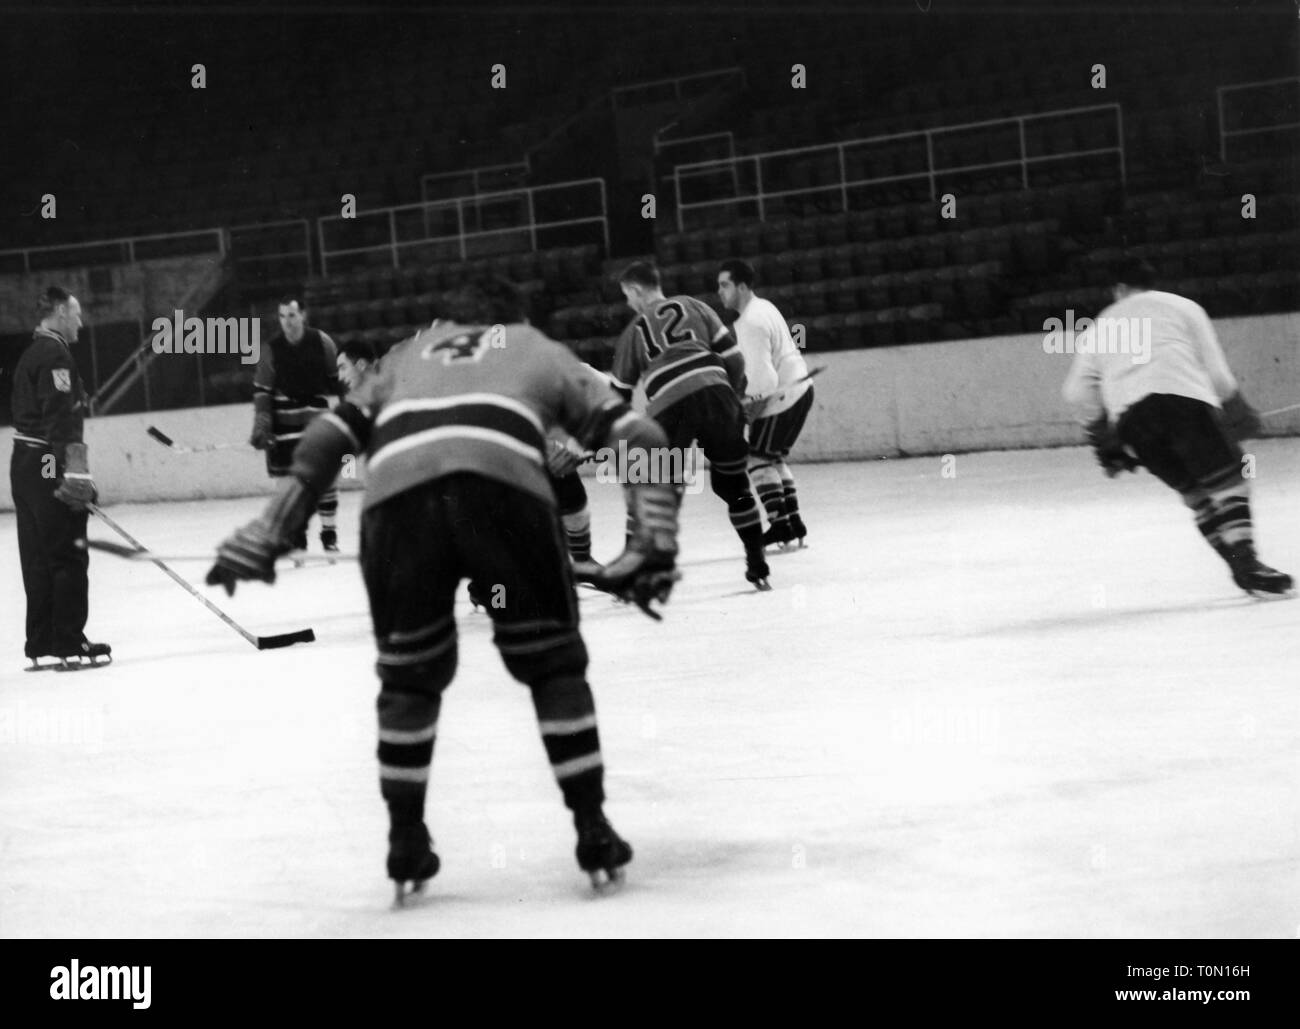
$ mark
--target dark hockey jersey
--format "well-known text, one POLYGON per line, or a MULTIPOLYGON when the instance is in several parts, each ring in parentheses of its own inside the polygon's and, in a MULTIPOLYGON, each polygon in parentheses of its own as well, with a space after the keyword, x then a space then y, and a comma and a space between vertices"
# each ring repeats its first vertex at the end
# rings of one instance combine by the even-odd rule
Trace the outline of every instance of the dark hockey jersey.
POLYGON ((638 315, 617 339, 611 376, 619 386, 629 390, 643 382, 647 398, 647 413, 653 417, 692 392, 713 385, 729 386, 739 391, 743 390, 743 362, 734 338, 714 311, 706 304, 690 296, 680 295, 661 299, 648 315, 638 315), (737 373, 730 373, 725 359, 732 356, 737 373))
POLYGON ((87 412, 88 398, 67 342, 57 333, 37 327, 32 341, 23 352, 12 371, 12 415, 16 442, 32 446, 48 446, 61 466, 67 444, 83 441, 84 420, 87 412))
POLYGON ((327 335, 314 328, 305 328, 303 337, 294 345, 279 332, 263 345, 254 377, 254 392, 270 394, 279 400, 307 406, 316 398, 322 398, 328 394, 339 395, 340 387, 337 372, 337 347, 327 335))
MULTIPOLYGON (((470 472, 514 486, 554 505, 555 500, 545 467, 545 435, 556 424, 579 438, 604 406, 617 402, 607 383, 576 359, 568 349, 523 324, 485 327, 438 325, 389 350, 378 375, 322 419, 348 436, 356 451, 368 454, 365 509, 420 484, 457 472, 470 472)), ((300 446, 292 473, 312 481, 327 464, 300 446)))

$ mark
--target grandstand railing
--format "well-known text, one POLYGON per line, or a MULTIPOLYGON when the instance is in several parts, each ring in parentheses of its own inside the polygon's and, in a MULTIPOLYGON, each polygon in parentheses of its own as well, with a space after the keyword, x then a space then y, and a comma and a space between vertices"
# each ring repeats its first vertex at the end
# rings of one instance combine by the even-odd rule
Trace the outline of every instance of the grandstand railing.
POLYGON ((292 268, 304 280, 313 274, 311 223, 307 218, 269 222, 247 223, 226 228, 226 249, 237 277, 245 270, 255 270, 269 264, 292 268))
POLYGON ((168 257, 189 256, 215 252, 223 258, 227 251, 228 239, 223 229, 209 228, 189 231, 115 238, 78 243, 60 244, 0 251, 0 274, 17 272, 26 273, 92 265, 129 264, 139 261, 168 257))
POLYGON ((531 169, 531 162, 527 153, 522 161, 482 166, 456 171, 423 174, 420 180, 422 202, 428 203, 437 200, 452 199, 464 193, 453 193, 449 195, 431 196, 430 185, 437 182, 467 183, 470 193, 477 195, 483 191, 485 187, 500 186, 499 178, 512 174, 527 176, 531 169))
POLYGON ((1053 162, 1111 154, 1116 155, 1120 180, 1127 181, 1122 114, 1119 103, 1069 108, 856 139, 840 142, 696 162, 675 167, 673 177, 678 229, 685 232, 688 212, 748 205, 755 208, 758 219, 766 220, 768 202, 788 197, 838 193, 840 209, 850 210, 849 194, 854 188, 926 179, 932 200, 939 198, 938 181, 943 176, 1004 168, 1019 168, 1022 188, 1029 188, 1031 166, 1053 162), (1116 145, 1030 154, 1025 131, 1029 123, 1053 119, 1067 119, 1107 112, 1112 115, 1116 145), (949 134, 992 130, 1014 126, 1018 140, 1017 153, 1004 160, 971 162, 947 167, 935 162, 935 140, 949 134), (849 151, 912 142, 924 142, 924 166, 906 173, 850 178, 847 170, 849 151), (798 163, 803 157, 821 161, 833 157, 837 172, 827 182, 776 190, 764 184, 764 167, 776 161, 798 163), (683 197, 683 183, 710 178, 732 184, 733 196, 692 201, 683 197))
MULTIPOLYGON (((103 381, 90 401, 90 412, 96 416, 108 414, 138 381, 142 381, 144 393, 145 410, 152 410, 153 406, 148 369, 158 357, 152 346, 153 332, 145 333, 143 318, 140 327, 144 342, 103 381)), ((227 273, 225 261, 212 263, 190 286, 185 295, 171 308, 185 311, 197 311, 202 309, 221 287, 227 273)), ((198 402, 201 407, 204 401, 204 376, 202 355, 195 355, 194 370, 198 402)))
MULTIPOLYGON (((1220 139, 1220 160, 1227 161, 1228 139, 1300 129, 1300 120, 1295 120, 1230 129, 1226 127, 1227 115, 1226 97, 1230 94, 1250 90, 1262 93, 1271 91, 1290 101, 1290 113, 1300 118, 1300 75, 1272 79, 1230 84, 1217 87, 1216 92, 1220 139), (1292 90, 1279 90, 1275 87, 1291 85, 1292 90)), ((1277 109, 1278 104, 1271 102, 1275 97, 1259 96, 1256 103, 1251 105, 1252 111, 1272 111, 1277 109)))
POLYGON ((305 218, 167 233, 114 238, 0 251, 0 273, 27 273, 93 265, 132 264, 140 261, 214 253, 223 259, 230 255, 236 267, 301 258, 304 275, 311 274, 310 224, 305 218), (295 246, 301 233, 301 249, 295 246), (265 250, 268 245, 277 249, 265 250))
POLYGON ((317 220, 322 276, 330 273, 330 262, 352 257, 348 264, 401 266, 404 256, 425 264, 538 249, 542 233, 554 241, 563 231, 587 226, 591 230, 577 235, 597 234, 608 254, 609 234, 605 181, 599 177, 535 186, 365 211, 352 218, 331 215, 317 220), (577 209, 591 212, 574 215, 577 209))

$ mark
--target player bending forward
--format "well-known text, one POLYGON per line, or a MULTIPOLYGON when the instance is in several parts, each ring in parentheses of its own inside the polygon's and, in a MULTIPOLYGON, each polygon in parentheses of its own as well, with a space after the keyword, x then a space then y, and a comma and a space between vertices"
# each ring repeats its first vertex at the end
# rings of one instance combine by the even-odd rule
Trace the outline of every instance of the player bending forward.
MULTIPOLYGON (((509 283, 491 282, 462 290, 446 322, 396 346, 385 356, 381 373, 368 389, 311 423, 296 450, 291 474, 261 516, 223 542, 207 581, 232 591, 237 580, 274 581, 274 560, 288 549, 321 492, 330 487, 343 453, 368 451, 368 481, 363 506, 361 560, 377 644, 380 787, 390 815, 388 876, 396 882, 398 899, 436 874, 440 864, 423 818, 442 692, 453 679, 458 658, 453 600, 463 577, 489 584, 495 643, 510 673, 530 688, 546 753, 578 832, 577 861, 594 879, 617 879, 633 854, 603 815, 603 765, 571 570, 543 457, 546 431, 558 423, 586 447, 624 443, 633 450, 663 445, 662 431, 585 373, 571 353, 524 323, 520 296, 509 283)), ((603 586, 648 610, 652 600, 666 601, 675 579, 678 498, 669 485, 628 486, 637 529, 631 544, 604 572, 603 586)))
POLYGON ((664 296, 658 269, 641 261, 626 268, 619 279, 626 301, 637 315, 616 342, 612 377, 617 387, 630 393, 640 381, 647 396, 647 413, 663 427, 671 449, 682 455, 697 440, 710 464, 711 490, 727 504, 730 520, 746 553, 746 579, 761 590, 770 589, 760 512, 747 475, 748 445, 744 437, 745 418, 740 399, 746 387, 743 361, 735 340, 712 309, 692 296, 664 296))
POLYGON ((1109 477, 1143 465, 1180 495, 1193 512, 1198 529, 1230 567, 1234 583, 1250 594, 1282 594, 1292 589, 1292 578, 1259 562, 1254 549, 1248 484, 1243 476, 1242 454, 1235 440, 1252 435, 1259 427, 1257 415, 1241 396, 1206 312, 1196 303, 1178 295, 1151 289, 1155 272, 1145 262, 1129 259, 1117 270, 1112 302, 1076 343, 1077 355, 1063 390, 1066 400, 1077 406, 1099 460, 1109 477), (1106 345, 1118 337, 1120 327, 1129 329, 1126 339, 1149 339, 1149 353, 1106 345), (1089 352, 1119 349, 1122 353, 1089 352))

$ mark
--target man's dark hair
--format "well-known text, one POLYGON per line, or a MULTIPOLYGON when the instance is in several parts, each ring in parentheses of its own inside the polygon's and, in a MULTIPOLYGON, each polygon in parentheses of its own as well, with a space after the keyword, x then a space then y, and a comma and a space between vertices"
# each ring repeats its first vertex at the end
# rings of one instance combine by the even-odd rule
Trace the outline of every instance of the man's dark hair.
POLYGON ((1149 289, 1153 287, 1156 277, 1156 272, 1152 265, 1143 258, 1133 255, 1125 255, 1116 261, 1110 277, 1113 284, 1123 284, 1131 288, 1149 289))
POLYGON ((301 312, 305 311, 305 307, 297 295, 285 295, 278 302, 278 306, 288 306, 297 304, 301 312))
POLYGON ((437 317, 464 325, 486 325, 520 323, 528 317, 528 299, 514 283, 499 277, 491 276, 480 278, 443 294, 435 305, 437 317))
POLYGON ((752 290, 755 280, 755 273, 753 267, 748 263, 739 259, 730 259, 723 262, 720 268, 720 272, 726 272, 734 284, 749 286, 752 290))
POLYGON ((71 298, 71 294, 66 290, 57 286, 49 286, 37 296, 36 307, 38 318, 42 320, 52 315, 57 307, 61 304, 67 303, 71 298))
POLYGON ((364 360, 373 365, 377 361, 378 357, 375 346, 368 342, 361 340, 353 340, 339 347, 339 352, 354 362, 364 360))
POLYGON ((633 284, 652 289, 661 289, 661 279, 659 271, 651 262, 635 262, 623 270, 619 277, 619 283, 633 284))

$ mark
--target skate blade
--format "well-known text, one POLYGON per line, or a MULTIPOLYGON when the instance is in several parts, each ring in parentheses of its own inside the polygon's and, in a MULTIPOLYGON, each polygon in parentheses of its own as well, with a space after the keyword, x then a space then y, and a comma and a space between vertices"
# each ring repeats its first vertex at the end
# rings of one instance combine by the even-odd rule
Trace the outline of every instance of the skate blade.
POLYGON ((757 592, 762 592, 770 591, 772 587, 767 579, 764 578, 753 581, 752 584, 757 592))
POLYGON ((78 672, 107 666, 112 663, 112 657, 100 660, 90 659, 79 660, 75 663, 69 662, 47 666, 41 669, 28 669, 31 670, 42 670, 49 669, 59 672, 78 672))
POLYGON ((1247 595, 1257 600, 1268 602, 1287 600, 1296 598, 1298 592, 1293 588, 1288 590, 1280 592, 1273 592, 1254 590, 1246 590, 1247 595))
POLYGON ((593 870, 588 873, 593 890, 599 895, 603 896, 618 892, 624 885, 626 881, 625 869, 621 867, 610 869, 599 869, 593 870))
POLYGON ((394 898, 392 906, 392 910, 400 910, 424 898, 425 890, 428 880, 407 880, 394 882, 394 898))

